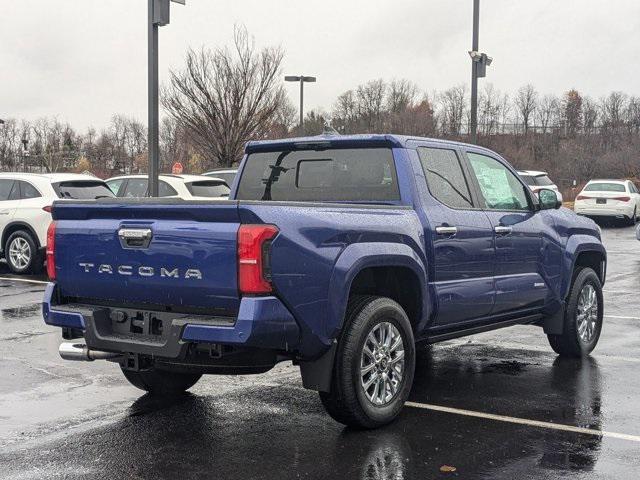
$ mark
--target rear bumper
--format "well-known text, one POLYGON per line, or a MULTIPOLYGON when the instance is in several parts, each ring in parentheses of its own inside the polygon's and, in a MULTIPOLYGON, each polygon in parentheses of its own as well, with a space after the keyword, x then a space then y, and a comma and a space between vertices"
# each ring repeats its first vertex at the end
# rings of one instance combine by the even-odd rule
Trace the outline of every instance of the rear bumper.
POLYGON ((213 317, 165 312, 140 312, 140 318, 137 322, 139 333, 131 333, 126 323, 121 323, 112 315, 115 311, 133 314, 134 310, 92 305, 77 304, 55 305, 55 283, 49 283, 46 288, 42 308, 44 321, 49 325, 81 331, 89 347, 106 351, 144 354, 167 358, 178 358, 184 355, 189 344, 233 345, 290 352, 295 352, 299 343, 300 333, 296 320, 277 297, 246 297, 242 299, 237 318, 213 317), (158 322, 162 328, 157 328, 158 322))
POLYGON ((580 206, 582 205, 574 205, 574 212, 580 215, 596 217, 614 217, 619 218, 626 217, 630 218, 633 214, 634 209, 633 205, 610 206, 604 205, 601 207, 597 207, 590 205, 580 206))

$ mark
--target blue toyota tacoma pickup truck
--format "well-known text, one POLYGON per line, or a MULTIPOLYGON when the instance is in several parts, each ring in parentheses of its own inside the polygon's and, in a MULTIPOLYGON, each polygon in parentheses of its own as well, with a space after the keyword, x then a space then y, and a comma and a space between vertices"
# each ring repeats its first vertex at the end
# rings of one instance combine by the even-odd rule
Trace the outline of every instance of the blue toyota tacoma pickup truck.
POLYGON ((154 394, 170 394, 191 388, 203 374, 242 374, 266 372, 280 361, 291 360, 300 367, 304 387, 319 391, 321 401, 333 418, 348 425, 373 429, 396 418, 409 394, 413 381, 417 343, 432 343, 518 324, 540 325, 554 351, 565 356, 587 356, 598 342, 603 322, 602 286, 606 275, 606 254, 597 225, 562 208, 553 190, 542 190, 535 196, 500 155, 480 147, 445 141, 384 135, 303 138, 249 143, 228 201, 185 201, 174 199, 56 201, 47 244, 47 268, 51 278, 42 307, 46 324, 62 327, 64 342, 59 349, 63 359, 114 361, 133 385, 154 394))

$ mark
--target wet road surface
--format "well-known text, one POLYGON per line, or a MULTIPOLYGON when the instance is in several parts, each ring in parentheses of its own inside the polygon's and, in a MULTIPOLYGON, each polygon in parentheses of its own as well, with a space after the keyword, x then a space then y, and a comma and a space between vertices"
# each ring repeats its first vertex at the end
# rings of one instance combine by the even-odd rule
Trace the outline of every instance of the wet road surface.
MULTIPOLYGON (((158 478, 354 478, 358 479, 499 478, 637 479, 640 471, 640 257, 640 246, 632 228, 605 228, 603 234, 609 253, 608 279, 605 288, 605 324, 599 345, 590 360, 560 360, 551 350, 539 327, 519 326, 441 344, 421 352, 409 405, 394 424, 373 432, 351 431, 334 422, 325 414, 315 393, 302 389, 298 369, 287 362, 264 375, 237 377, 204 377, 186 396, 162 401, 143 395, 124 380, 117 365, 105 362, 65 362, 58 358, 59 331, 43 324, 39 310, 44 284, 11 281, 4 265, 0 266, 0 478, 31 479, 52 478, 135 479, 158 478), (485 414, 513 417, 513 421, 477 417, 485 414), (446 412, 421 408, 429 405, 454 409, 446 412), (574 431, 555 430, 552 425, 565 425, 574 431), (444 465, 455 467, 455 472, 440 472, 444 465), (532 425, 528 421, 546 422, 532 425)), ((37 281, 43 278, 15 277, 37 281)))

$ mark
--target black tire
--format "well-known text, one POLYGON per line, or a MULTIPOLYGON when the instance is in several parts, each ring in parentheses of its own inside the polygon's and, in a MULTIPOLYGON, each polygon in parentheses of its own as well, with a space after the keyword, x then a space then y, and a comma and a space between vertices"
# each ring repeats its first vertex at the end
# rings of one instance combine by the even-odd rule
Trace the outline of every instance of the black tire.
MULTIPOLYGON (((333 372, 331 392, 320 392, 320 398, 328 414, 337 421, 351 427, 369 429, 380 427, 393 421, 401 410, 411 390, 415 368, 415 343, 411 324, 405 312, 399 304, 387 297, 357 296, 349 300, 343 331, 339 340, 333 372), (401 378, 398 382, 395 392, 390 396, 389 400, 379 405, 374 404, 361 384, 360 364, 368 335, 376 330, 376 326, 382 329, 384 323, 391 324, 401 336, 404 353, 404 364, 401 378)), ((396 372, 390 372, 392 356, 398 353, 388 353, 384 366, 386 378, 393 378, 396 372)), ((384 373, 375 373, 382 378, 384 373)))
POLYGON ((634 208, 634 211, 631 217, 627 219, 627 221, 628 225, 633 226, 635 226, 637 222, 637 208, 638 207, 634 208))
POLYGON ((18 230, 10 235, 7 240, 4 247, 4 254, 8 267, 13 273, 20 274, 34 274, 39 273, 43 270, 44 262, 43 256, 30 232, 23 230, 18 230), (11 254, 11 247, 17 243, 20 243, 26 246, 25 254, 28 255, 28 260, 25 265, 17 263, 11 254))
POLYGON ((122 372, 127 380, 134 386, 153 395, 157 395, 164 396, 181 394, 197 383, 203 374, 191 373, 181 373, 155 369, 139 371, 135 371, 122 368, 122 372))
POLYGON ((568 298, 565 312, 563 333, 559 335, 548 335, 549 343, 555 352, 564 357, 584 357, 590 354, 597 344, 601 333, 603 322, 603 298, 601 282, 594 270, 590 268, 580 268, 575 274, 570 293, 568 298), (579 325, 578 316, 579 312, 578 305, 581 294, 588 284, 595 290, 597 302, 595 324, 591 330, 592 334, 588 339, 581 336, 579 332, 579 325))

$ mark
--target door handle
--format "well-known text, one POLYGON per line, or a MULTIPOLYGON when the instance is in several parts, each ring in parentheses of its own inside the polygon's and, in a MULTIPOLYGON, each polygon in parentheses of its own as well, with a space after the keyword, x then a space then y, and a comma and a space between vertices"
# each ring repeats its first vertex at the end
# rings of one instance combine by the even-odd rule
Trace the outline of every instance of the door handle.
POLYGON ((511 234, 513 230, 512 227, 506 226, 497 226, 495 227, 494 228, 494 232, 499 235, 506 235, 511 234))
POLYGON ((456 226, 439 226, 437 227, 436 228, 436 233, 439 235, 447 235, 451 236, 456 235, 458 231, 456 226))

